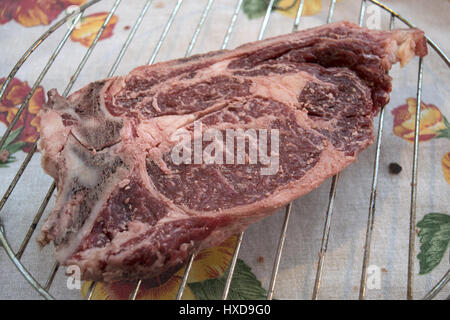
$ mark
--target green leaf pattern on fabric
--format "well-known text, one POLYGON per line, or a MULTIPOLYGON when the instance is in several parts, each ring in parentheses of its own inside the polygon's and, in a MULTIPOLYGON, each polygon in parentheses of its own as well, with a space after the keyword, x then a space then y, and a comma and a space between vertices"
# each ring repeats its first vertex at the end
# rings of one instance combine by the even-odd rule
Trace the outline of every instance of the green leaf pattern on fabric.
POLYGON ((9 164, 15 161, 17 159, 12 155, 23 148, 26 143, 21 141, 13 143, 14 141, 20 134, 24 127, 20 127, 19 129, 13 130, 5 141, 4 145, 0 150, 0 155, 1 155, 6 152, 6 159, 4 160, 0 159, 0 168, 9 167, 8 164, 9 164))
POLYGON ((450 215, 442 213, 429 213, 419 222, 417 224, 419 231, 418 235, 420 239, 420 252, 417 257, 419 261, 420 267, 419 275, 426 274, 433 270, 441 261, 449 245, 450 239, 450 215))
POLYGON ((450 124, 448 120, 447 120, 445 116, 443 116, 443 121, 446 128, 441 130, 438 130, 439 134, 435 137, 438 138, 445 138, 450 139, 450 124))

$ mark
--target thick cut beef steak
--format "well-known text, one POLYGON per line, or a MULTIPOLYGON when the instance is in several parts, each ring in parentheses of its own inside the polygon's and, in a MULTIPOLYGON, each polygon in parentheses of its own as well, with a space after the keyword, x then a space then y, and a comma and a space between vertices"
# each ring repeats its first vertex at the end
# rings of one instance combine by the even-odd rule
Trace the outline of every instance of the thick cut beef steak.
MULTIPOLYGON (((44 225, 38 240, 42 246, 54 242, 57 259, 62 265, 79 265, 83 279, 106 281, 142 278, 167 277, 184 264, 190 254, 203 248, 215 245, 297 198, 309 192, 354 161, 357 154, 373 142, 373 117, 388 102, 392 84, 388 72, 394 62, 405 64, 415 55, 424 56, 427 50, 423 32, 417 29, 388 31, 367 30, 345 21, 244 45, 232 51, 224 50, 136 68, 129 75, 93 82, 64 99, 53 89, 48 94, 48 101, 41 115, 41 134, 40 147, 43 167, 55 180, 58 192, 54 209, 44 225), (180 147, 180 141, 174 138, 181 129, 190 144, 205 150, 208 143, 203 135, 212 129, 219 133, 265 129, 267 133, 278 133, 278 150, 267 136, 267 153, 277 159, 275 172, 263 174, 273 163, 250 160, 250 136, 245 139, 244 162, 196 161, 174 161, 174 147, 180 147)), ((234 156, 237 147, 227 140, 222 146, 234 156)), ((213 156, 221 155, 217 148, 213 156)), ((261 139, 263 131, 256 131, 261 139)))

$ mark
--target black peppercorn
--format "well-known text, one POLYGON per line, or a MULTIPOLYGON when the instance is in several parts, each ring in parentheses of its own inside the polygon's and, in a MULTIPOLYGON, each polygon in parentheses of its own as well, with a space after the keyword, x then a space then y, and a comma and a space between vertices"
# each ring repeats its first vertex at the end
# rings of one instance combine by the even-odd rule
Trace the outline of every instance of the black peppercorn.
POLYGON ((398 174, 402 171, 402 167, 397 163, 394 162, 389 164, 389 172, 392 174, 398 174))

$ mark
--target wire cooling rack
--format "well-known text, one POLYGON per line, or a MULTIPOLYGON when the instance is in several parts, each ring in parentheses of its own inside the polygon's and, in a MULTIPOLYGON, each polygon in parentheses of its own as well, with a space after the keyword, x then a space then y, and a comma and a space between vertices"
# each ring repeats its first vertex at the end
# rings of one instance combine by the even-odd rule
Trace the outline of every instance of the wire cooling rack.
MULTIPOLYGON (((91 0, 57 22, 38 38, 19 60, 11 71, 0 89, 0 100, 3 97, 11 81, 24 63, 38 46, 44 42, 51 34, 65 24, 70 23, 70 26, 51 55, 0 141, 0 148, 4 145, 13 128, 33 95, 83 15, 86 9, 97 3, 101 0, 91 0)), ((55 263, 45 284, 39 283, 21 262, 21 258, 32 236, 55 189, 55 183, 51 184, 17 252, 12 249, 6 237, 4 228, 0 221, 0 242, 12 262, 34 288, 46 299, 54 299, 49 291, 60 264, 55 263)), ((359 289, 359 299, 365 299, 366 295, 368 269, 376 205, 377 186, 385 109, 381 109, 379 117, 375 157, 373 161, 373 169, 363 259, 359 289)), ((406 299, 413 299, 416 216, 417 176, 418 162, 420 117, 415 117, 414 144, 412 159, 408 262, 406 299)), ((317 299, 321 285, 324 264, 330 235, 334 204, 339 178, 339 173, 332 178, 321 243, 313 290, 312 299, 317 299)), ((68 95, 109 22, 123 0, 115 0, 105 20, 72 76, 63 93, 64 97, 68 95)), ((284 220, 277 247, 267 298, 272 300, 275 290, 275 286, 293 203, 286 205, 284 220)), ((151 5, 153 0, 147 0, 130 31, 107 76, 113 76, 126 51, 131 44, 136 33, 151 5)), ((415 27, 412 23, 398 13, 376 0, 361 0, 359 23, 362 27, 367 4, 371 3, 390 13, 390 29, 394 29, 397 19, 409 27, 415 27)), ((0 201, 0 213, 36 151, 38 140, 27 155, 0 201)), ((184 0, 177 0, 150 58, 147 64, 152 64, 155 60, 184 0)), ((196 43, 198 36, 215 0, 207 0, 199 21, 185 54, 185 58, 190 55, 196 43)), ((222 298, 227 298, 243 238, 244 231, 239 236, 229 269, 222 298)), ((238 15, 245 0, 237 0, 236 5, 222 44, 221 49, 227 48, 230 37, 237 22, 238 15)), ((416 101, 416 115, 420 113, 422 92, 423 58, 419 58, 418 66, 416 101)), ((422 299, 432 299, 450 281, 450 270, 438 282, 422 299)), ((275 0, 270 0, 260 28, 257 40, 263 39, 275 0)), ((176 299, 181 299, 195 255, 191 255, 187 263, 182 281, 176 299)), ((435 43, 427 37, 428 44, 440 57, 446 65, 450 66, 450 60, 435 43)), ((305 0, 296 0, 300 2, 292 29, 293 32, 298 29, 305 0)), ((326 23, 331 23, 336 4, 336 0, 331 0, 326 23)), ((129 298, 135 299, 142 283, 140 279, 135 285, 129 298)), ((97 283, 93 281, 88 290, 87 299, 91 299, 97 283)), ((292 7, 297 3, 293 1, 292 7)))

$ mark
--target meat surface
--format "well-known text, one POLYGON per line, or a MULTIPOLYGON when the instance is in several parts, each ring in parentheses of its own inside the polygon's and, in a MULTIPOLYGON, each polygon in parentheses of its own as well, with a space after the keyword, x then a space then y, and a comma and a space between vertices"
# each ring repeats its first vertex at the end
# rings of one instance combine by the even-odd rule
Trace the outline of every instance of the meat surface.
POLYGON ((394 62, 405 64, 414 56, 427 55, 426 42, 422 31, 416 29, 388 31, 368 30, 347 22, 338 22, 315 28, 247 44, 230 51, 224 50, 136 68, 127 75, 94 82, 63 99, 53 88, 48 94, 48 101, 41 115, 41 134, 40 147, 43 167, 55 180, 58 192, 54 209, 45 224, 38 239, 41 247, 52 241, 56 248, 56 256, 61 265, 79 265, 84 280, 113 281, 127 279, 167 278, 183 265, 191 254, 201 249, 215 245, 313 189, 354 161, 357 154, 373 142, 373 117, 389 100, 391 81, 388 72, 394 62), (257 161, 251 155, 256 139, 267 143, 267 157, 259 150, 257 161), (245 132, 243 150, 227 133, 245 132), (182 154, 183 147, 193 147, 194 152, 182 154), (195 158, 196 148, 200 148, 201 161, 195 158), (182 162, 174 160, 174 156, 186 156, 182 162))

